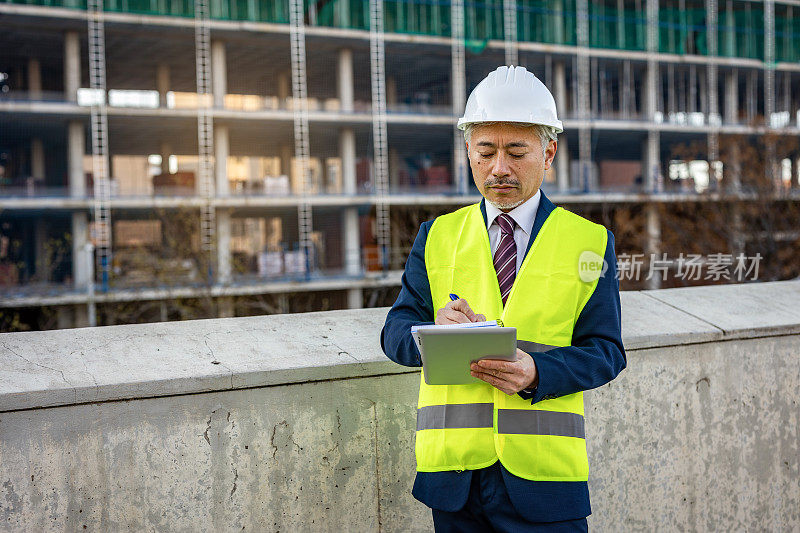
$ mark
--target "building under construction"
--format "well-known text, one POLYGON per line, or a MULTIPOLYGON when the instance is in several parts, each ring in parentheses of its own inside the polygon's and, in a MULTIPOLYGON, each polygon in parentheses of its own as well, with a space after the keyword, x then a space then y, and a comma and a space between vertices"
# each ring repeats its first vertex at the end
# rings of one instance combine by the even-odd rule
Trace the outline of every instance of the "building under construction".
MULTIPOLYGON (((0 0, 0 303, 4 328, 58 327, 368 306, 390 304, 398 290, 403 264, 419 223, 480 198, 469 174, 463 138, 455 128, 470 89, 500 64, 522 65, 537 75, 554 94, 566 132, 559 136, 557 159, 542 188, 556 203, 605 223, 617 233, 617 253, 676 251, 663 237, 676 229, 674 213, 692 229, 701 207, 731 215, 727 251, 744 250, 757 236, 741 205, 755 198, 742 177, 747 161, 729 164, 740 150, 726 148, 729 137, 751 145, 768 137, 767 162, 759 172, 767 177, 774 209, 784 212, 796 204, 799 153, 790 141, 800 134, 800 1, 589 0, 317 0, 0 0)), ((782 232, 782 242, 794 242, 796 226, 782 232)), ((663 279, 653 278, 638 286, 657 287, 663 279)))

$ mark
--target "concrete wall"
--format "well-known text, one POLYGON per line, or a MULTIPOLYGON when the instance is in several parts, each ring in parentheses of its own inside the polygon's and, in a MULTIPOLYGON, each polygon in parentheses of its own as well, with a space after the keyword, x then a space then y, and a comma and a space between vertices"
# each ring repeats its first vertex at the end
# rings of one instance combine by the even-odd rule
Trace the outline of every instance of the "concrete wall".
MULTIPOLYGON (((83 530, 258 531, 430 531, 430 512, 410 496, 418 374, 384 359, 377 338, 387 309, 375 309, 24 333, 0 335, 0 529, 15 531, 83 530)), ((623 326, 629 364, 617 381, 585 395, 593 509, 589 527, 598 531, 800 530, 800 306, 800 282, 771 283, 623 293, 623 326)))

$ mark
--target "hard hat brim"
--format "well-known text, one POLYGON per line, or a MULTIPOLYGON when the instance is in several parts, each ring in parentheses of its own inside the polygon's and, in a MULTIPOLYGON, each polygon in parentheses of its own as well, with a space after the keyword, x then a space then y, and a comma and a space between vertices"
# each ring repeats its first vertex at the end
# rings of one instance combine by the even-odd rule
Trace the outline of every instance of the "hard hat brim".
POLYGON ((464 131, 469 124, 479 124, 489 122, 505 122, 523 125, 538 125, 547 126, 553 128, 556 134, 560 134, 564 131, 562 122, 559 120, 553 121, 552 123, 536 122, 531 122, 515 120, 508 120, 500 118, 488 120, 469 120, 462 117, 457 121, 457 129, 464 131))

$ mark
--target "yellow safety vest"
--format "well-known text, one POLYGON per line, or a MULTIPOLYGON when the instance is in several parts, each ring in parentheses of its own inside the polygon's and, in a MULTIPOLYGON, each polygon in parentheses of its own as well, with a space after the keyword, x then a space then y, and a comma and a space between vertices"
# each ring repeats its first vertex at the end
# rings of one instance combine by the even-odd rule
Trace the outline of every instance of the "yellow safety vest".
MULTIPOLYGON (((558 207, 547 218, 524 259, 504 307, 502 302, 486 228, 478 203, 436 218, 430 229, 425 246, 425 262, 435 312, 444 307, 452 292, 465 299, 476 313, 483 313, 488 320, 502 319, 504 325, 517 327, 518 348, 531 352, 570 345, 576 320, 596 287, 598 276, 585 275, 586 268, 598 270, 597 260, 602 263, 607 241, 607 229, 558 207)), ((509 472, 525 479, 543 481, 587 481, 588 461, 585 444, 582 391, 533 404, 517 395, 509 396, 480 380, 464 385, 426 385, 423 375, 420 385, 415 452, 418 470, 428 472, 484 468, 499 460, 509 472)))

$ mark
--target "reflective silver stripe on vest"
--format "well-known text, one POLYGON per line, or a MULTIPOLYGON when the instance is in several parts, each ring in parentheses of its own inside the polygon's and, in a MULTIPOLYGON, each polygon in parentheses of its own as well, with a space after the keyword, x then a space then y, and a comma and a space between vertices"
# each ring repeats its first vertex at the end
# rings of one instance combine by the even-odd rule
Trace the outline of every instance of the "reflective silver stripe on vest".
POLYGON ((528 353, 535 352, 544 352, 557 347, 557 346, 548 345, 534 342, 530 341, 517 340, 517 348, 518 348, 528 353))
POLYGON ((452 404, 427 406, 417 409, 417 431, 431 429, 474 428, 493 428, 493 403, 472 403, 470 404, 452 404))
POLYGON ((498 433, 505 434, 519 434, 565 436, 585 439, 584 416, 575 413, 520 409, 498 409, 498 433))

